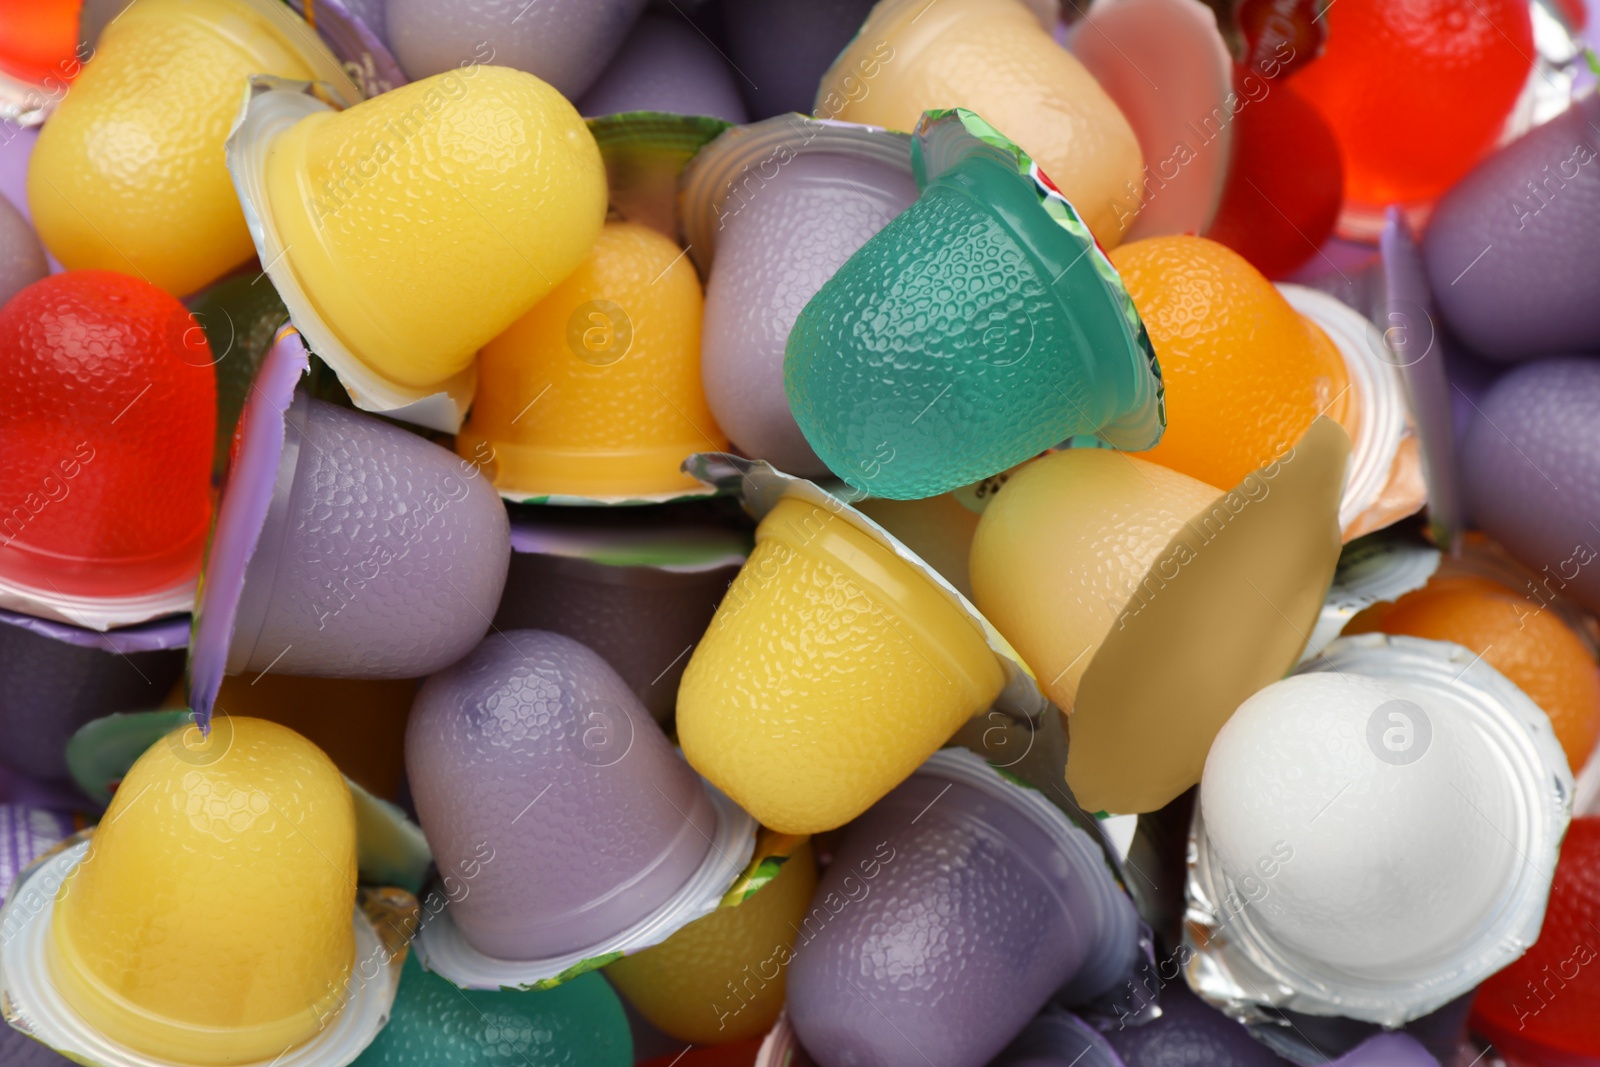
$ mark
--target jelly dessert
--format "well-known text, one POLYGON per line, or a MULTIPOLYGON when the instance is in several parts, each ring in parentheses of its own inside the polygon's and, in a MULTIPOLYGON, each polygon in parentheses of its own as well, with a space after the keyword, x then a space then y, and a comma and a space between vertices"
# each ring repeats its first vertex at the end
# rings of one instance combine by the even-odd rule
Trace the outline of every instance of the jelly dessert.
POLYGON ((0 71, 27 82, 40 83, 49 78, 65 81, 64 75, 76 69, 77 21, 77 4, 71 0, 8 0, 0 5, 0 37, 5 43, 0 49, 0 71))
POLYGON ((26 286, 43 278, 49 273, 49 267, 39 241, 30 224, 10 202, 0 195, 0 308, 26 286))
POLYGON ((581 113, 593 116, 639 111, 711 116, 735 123, 745 122, 746 115, 736 82, 737 77, 712 44, 694 26, 675 14, 646 13, 637 21, 603 75, 576 103, 581 113))
MULTIPOLYGON (((793 112, 804 114, 812 112, 820 79, 855 34, 874 4, 870 0, 722 0, 718 5, 727 37, 731 62, 740 70, 759 72, 759 84, 743 78, 739 84, 753 119, 764 119, 793 112)), ((840 101, 825 101, 816 111, 823 118, 835 118, 840 101)), ((861 95, 860 78, 847 84, 854 95, 861 95)))
POLYGON ((1221 1067, 1281 1067, 1283 1061, 1264 1045, 1256 1041, 1244 1027, 1201 1000, 1191 992, 1181 976, 1175 981, 1162 984, 1159 994, 1160 1017, 1137 1025, 1125 1025, 1109 1029, 1104 1037, 1127 1067, 1163 1067, 1177 1058, 1181 1062, 1192 1059, 1221 1067))

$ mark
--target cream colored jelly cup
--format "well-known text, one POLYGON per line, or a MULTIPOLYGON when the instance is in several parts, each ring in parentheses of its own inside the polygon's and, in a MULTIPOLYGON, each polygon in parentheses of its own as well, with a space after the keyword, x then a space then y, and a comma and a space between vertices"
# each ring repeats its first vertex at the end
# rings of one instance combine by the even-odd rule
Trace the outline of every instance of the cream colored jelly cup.
POLYGON ((220 152, 249 75, 262 73, 319 80, 346 106, 362 97, 314 32, 282 4, 267 0, 140 0, 105 28, 94 55, 43 130, 29 164, 28 195, 34 221, 44 245, 69 269, 104 269, 139 275, 179 297, 198 290, 252 256, 250 237, 220 152))
POLYGON ((970 109, 1014 139, 1070 201, 1103 247, 1112 248, 1122 240, 1138 206, 1128 211, 1129 187, 1138 190, 1144 162, 1135 133, 1112 99, 1078 60, 1056 43, 1036 13, 1019 0, 880 0, 854 39, 824 75, 816 99, 817 115, 910 131, 925 110, 958 107, 970 109))
POLYGON ((549 86, 529 74, 500 67, 470 66, 395 89, 346 111, 334 112, 293 83, 257 78, 227 146, 229 163, 261 261, 309 344, 333 367, 358 406, 449 432, 457 430, 473 394, 476 351, 527 312, 579 265, 598 235, 606 210, 606 185, 599 148, 574 108, 549 86))

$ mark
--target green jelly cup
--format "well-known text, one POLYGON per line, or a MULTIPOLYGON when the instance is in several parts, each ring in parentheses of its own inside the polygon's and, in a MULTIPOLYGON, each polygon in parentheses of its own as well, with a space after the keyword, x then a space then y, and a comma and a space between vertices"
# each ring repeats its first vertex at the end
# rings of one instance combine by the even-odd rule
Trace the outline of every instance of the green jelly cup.
POLYGON ((915 132, 912 156, 920 198, 857 251, 806 305, 789 336, 785 352, 784 385, 795 419, 818 456, 847 483, 876 497, 918 499, 977 482, 1077 435, 1091 435, 1116 448, 1138 452, 1158 442, 1165 422, 1159 363, 1130 297, 1080 217, 1026 154, 971 111, 955 109, 925 113, 915 132))

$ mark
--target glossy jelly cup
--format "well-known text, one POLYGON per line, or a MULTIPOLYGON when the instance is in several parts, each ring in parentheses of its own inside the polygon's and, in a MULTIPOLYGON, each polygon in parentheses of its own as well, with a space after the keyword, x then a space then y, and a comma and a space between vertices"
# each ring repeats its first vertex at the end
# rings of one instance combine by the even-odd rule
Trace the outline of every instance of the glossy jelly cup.
POLYGON ((784 389, 805 438, 833 472, 864 493, 898 499, 931 496, 991 476, 1077 434, 1095 434, 1119 449, 1148 449, 1160 439, 1164 422, 1160 368, 1130 296, 1074 210, 1018 148, 971 111, 930 112, 919 122, 911 150, 921 196, 859 249, 805 306, 786 341, 784 389))
MULTIPOLYGON (((739 84, 753 119, 761 120, 793 112, 802 114, 812 112, 819 82, 825 72, 848 44, 874 4, 868 0, 721 0, 719 6, 731 61, 736 70, 759 72, 759 85, 742 78, 739 84)), ((843 100, 828 100, 815 113, 825 118, 834 117, 843 100)))
POLYGON ((582 115, 593 116, 642 111, 711 116, 739 124, 747 119, 734 74, 713 45, 690 22, 675 14, 647 13, 640 17, 598 81, 576 103, 582 115))
POLYGON ((908 137, 872 127, 788 115, 729 130, 698 153, 682 175, 684 231, 691 254, 707 280, 702 366, 706 398, 718 422, 743 451, 799 476, 819 476, 827 472, 796 424, 783 388, 784 347, 797 317, 823 284, 871 237, 916 199, 908 137))
POLYGON ((1282 1009, 1339 1015, 1392 1027, 1428 1013, 1460 996, 1522 953, 1538 934, 1572 800, 1572 778, 1546 716, 1523 693, 1466 648, 1444 642, 1374 634, 1340 639, 1294 676, 1263 689, 1243 704, 1219 733, 1207 759, 1190 853, 1188 949, 1200 956, 1192 973, 1202 994, 1240 1018, 1265 1022, 1282 1009))
POLYGON ((599 150, 574 108, 552 88, 531 75, 501 67, 470 66, 393 90, 338 113, 296 83, 258 78, 227 144, 227 158, 258 254, 297 326, 339 375, 357 405, 454 433, 472 396, 475 353, 558 285, 586 256, 605 215, 605 183, 599 150), (496 123, 498 152, 484 153, 469 132, 486 120, 496 123), (405 255, 394 254, 390 233, 405 244, 405 255))
POLYGON ((360 94, 313 32, 283 5, 262 0, 142 0, 106 27, 89 62, 41 136, 29 166, 28 195, 35 225, 46 247, 70 269, 115 270, 137 275, 177 296, 194 292, 251 257, 252 244, 220 152, 237 110, 245 79, 256 73, 320 80, 347 106, 360 94))
POLYGON ((992 1063, 992 1067, 1069 1067, 1075 1063, 1084 1067, 1126 1067, 1104 1036, 1077 1016, 1065 1011, 1048 1009, 1026 1026, 992 1063))
POLYGON ((1103 248, 1115 247, 1138 211, 1138 203, 1127 206, 1128 186, 1140 187, 1143 162, 1137 137, 1117 105, 1082 64, 1052 39, 1050 5, 1031 6, 1017 0, 945 0, 932 7, 918 0, 880 0, 854 38, 823 77, 815 102, 819 115, 910 131, 924 110, 957 106, 973 109, 1015 139, 1073 205, 1103 248))
POLYGON ((1131 901, 1117 884, 1098 845, 1037 791, 1009 783, 971 752, 956 748, 939 754, 856 821, 838 847, 801 929, 789 975, 788 1008, 795 1032, 821 1067, 866 1063, 919 1062, 925 1048, 945 1067, 980 1067, 1004 1047, 1057 990, 1070 984, 1089 999, 1128 978, 1138 953, 1138 920, 1131 901))

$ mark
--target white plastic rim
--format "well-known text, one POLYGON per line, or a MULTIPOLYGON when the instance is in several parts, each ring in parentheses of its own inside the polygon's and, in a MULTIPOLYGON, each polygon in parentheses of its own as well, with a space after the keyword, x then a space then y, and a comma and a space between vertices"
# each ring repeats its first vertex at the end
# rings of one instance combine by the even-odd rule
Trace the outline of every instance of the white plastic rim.
POLYGON ((187 613, 193 610, 198 587, 198 577, 192 578, 169 588, 135 596, 98 598, 43 591, 8 581, 0 576, 0 608, 101 632, 173 615, 187 613))
POLYGON ((422 966, 466 990, 534 989, 539 983, 565 974, 582 963, 619 953, 626 955, 657 945, 690 923, 715 911, 726 893, 748 865, 753 855, 758 827, 756 820, 708 782, 704 783, 717 817, 717 830, 700 868, 670 899, 637 923, 597 944, 554 957, 530 960, 505 960, 480 953, 463 936, 447 906, 423 925, 413 945, 422 966))
MULTIPOLYGON (((114 1041, 92 1028, 69 1004, 49 977, 47 951, 58 886, 83 858, 92 844, 86 839, 41 861, 20 876, 0 915, 0 1002, 10 1025, 74 1061, 94 1067, 188 1067, 141 1053, 114 1041), (26 892, 29 881, 47 888, 45 892, 26 892)), ((366 960, 379 960, 382 966, 375 980, 361 982, 352 971, 352 994, 332 1022, 312 1039, 269 1060, 240 1067, 344 1067, 360 1056, 387 1023, 398 986, 404 953, 391 957, 359 905, 353 911, 356 967, 366 960)))
POLYGON ((1384 357, 1388 351, 1381 333, 1369 319, 1332 296, 1310 288, 1280 282, 1276 287, 1295 310, 1321 327, 1342 355, 1361 423, 1352 444, 1350 468, 1339 515, 1341 529, 1349 529, 1359 517, 1381 499, 1410 420, 1399 370, 1384 357))

